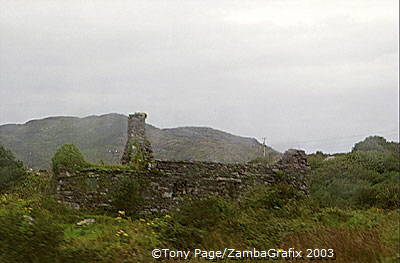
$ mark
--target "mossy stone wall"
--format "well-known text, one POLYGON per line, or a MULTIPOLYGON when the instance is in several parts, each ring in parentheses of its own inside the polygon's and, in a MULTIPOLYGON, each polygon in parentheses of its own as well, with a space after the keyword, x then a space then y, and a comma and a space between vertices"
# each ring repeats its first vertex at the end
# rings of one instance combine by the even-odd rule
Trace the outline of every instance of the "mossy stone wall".
POLYGON ((304 151, 291 150, 285 153, 280 161, 274 165, 269 166, 254 164, 230 164, 203 162, 163 161, 155 161, 148 170, 124 169, 103 169, 95 168, 85 169, 75 172, 63 172, 57 175, 57 196, 60 201, 73 207, 90 209, 101 208, 112 208, 112 193, 118 190, 119 183, 123 177, 135 177, 147 183, 142 192, 144 203, 141 213, 152 213, 165 212, 177 206, 184 196, 190 195, 195 198, 211 195, 216 195, 231 199, 239 198, 242 193, 251 186, 259 184, 266 184, 287 183, 305 192, 308 191, 307 173, 309 169, 304 151))

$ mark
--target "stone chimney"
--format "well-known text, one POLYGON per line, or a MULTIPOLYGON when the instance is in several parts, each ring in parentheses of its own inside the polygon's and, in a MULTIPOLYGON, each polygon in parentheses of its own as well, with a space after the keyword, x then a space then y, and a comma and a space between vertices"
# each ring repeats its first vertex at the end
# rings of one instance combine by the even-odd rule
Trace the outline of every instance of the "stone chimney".
POLYGON ((124 153, 121 160, 121 164, 131 165, 142 168, 147 168, 153 160, 153 155, 150 143, 146 136, 145 131, 145 120, 148 114, 140 112, 129 115, 128 122, 128 137, 124 153))

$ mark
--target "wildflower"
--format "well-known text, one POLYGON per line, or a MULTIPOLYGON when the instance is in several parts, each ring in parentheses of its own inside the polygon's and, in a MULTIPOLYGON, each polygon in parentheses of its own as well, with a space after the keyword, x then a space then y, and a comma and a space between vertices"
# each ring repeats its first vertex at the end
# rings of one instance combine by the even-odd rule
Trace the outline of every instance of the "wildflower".
POLYGON ((123 236, 128 237, 129 236, 124 230, 120 229, 120 231, 119 229, 115 235, 118 236, 123 236))
POLYGON ((31 207, 24 207, 24 210, 30 212, 33 210, 31 207))
POLYGON ((119 214, 123 216, 125 215, 125 211, 120 211, 122 210, 118 211, 119 214))

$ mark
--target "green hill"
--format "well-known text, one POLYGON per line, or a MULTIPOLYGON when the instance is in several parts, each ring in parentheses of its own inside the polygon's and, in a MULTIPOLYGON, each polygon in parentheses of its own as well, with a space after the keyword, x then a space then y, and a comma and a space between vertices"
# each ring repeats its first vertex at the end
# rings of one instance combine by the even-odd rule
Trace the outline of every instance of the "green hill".
MULTIPOLYGON (((83 118, 71 117, 53 117, 37 120, 32 120, 24 124, 9 124, 0 126, 0 143, 14 152, 17 158, 23 161, 27 167, 48 169, 50 161, 57 148, 64 144, 71 143, 76 145, 82 152, 87 160, 94 162, 117 163, 121 156, 127 139, 127 116, 119 114, 108 114, 100 116, 91 116, 83 118)), ((166 129, 160 129, 148 124, 146 130, 153 147, 155 158, 167 160, 195 160, 225 162, 246 162, 262 156, 262 146, 256 139, 237 136, 207 127, 185 127, 166 129)), ((279 154, 268 146, 267 151, 270 154, 279 154)))

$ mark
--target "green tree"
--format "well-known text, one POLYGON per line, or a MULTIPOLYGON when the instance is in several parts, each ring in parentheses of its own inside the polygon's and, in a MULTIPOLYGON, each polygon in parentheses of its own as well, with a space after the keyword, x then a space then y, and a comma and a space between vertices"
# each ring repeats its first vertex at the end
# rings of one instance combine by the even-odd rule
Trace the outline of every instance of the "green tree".
POLYGON ((52 159, 52 168, 54 173, 57 174, 62 171, 66 171, 73 172, 89 166, 89 165, 85 160, 81 152, 75 145, 71 144, 65 144, 60 147, 57 151, 52 159))
POLYGON ((0 146, 0 191, 3 191, 13 186, 24 178, 26 174, 26 172, 22 162, 15 159, 15 158, 12 152, 1 145, 0 146))

